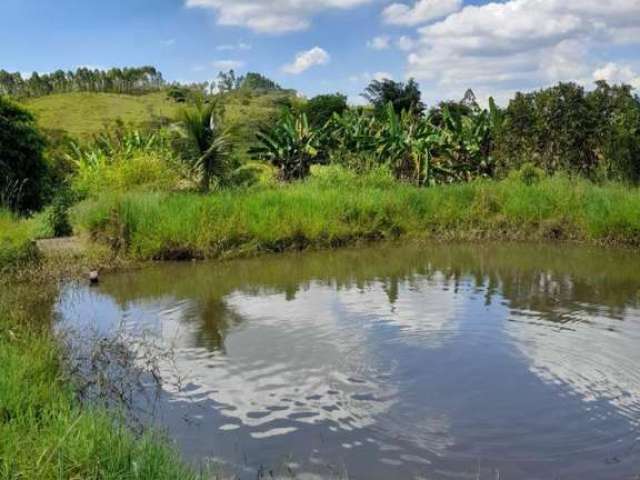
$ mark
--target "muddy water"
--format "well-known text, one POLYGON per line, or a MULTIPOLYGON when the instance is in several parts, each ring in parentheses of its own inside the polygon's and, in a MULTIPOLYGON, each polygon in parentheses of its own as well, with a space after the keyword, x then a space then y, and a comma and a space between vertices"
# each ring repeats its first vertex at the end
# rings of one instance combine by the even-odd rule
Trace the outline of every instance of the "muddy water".
POLYGON ((265 475, 340 477, 371 479, 406 478, 445 479, 630 479, 640 475, 640 255, 630 251, 521 245, 453 246, 386 246, 377 248, 289 255, 223 263, 164 264, 141 271, 107 276, 98 288, 70 285, 61 296, 57 308, 62 328, 108 336, 117 330, 133 341, 145 338, 163 353, 157 366, 164 381, 155 414, 156 422, 167 430, 185 456, 198 464, 213 458, 226 471, 247 479, 265 475))

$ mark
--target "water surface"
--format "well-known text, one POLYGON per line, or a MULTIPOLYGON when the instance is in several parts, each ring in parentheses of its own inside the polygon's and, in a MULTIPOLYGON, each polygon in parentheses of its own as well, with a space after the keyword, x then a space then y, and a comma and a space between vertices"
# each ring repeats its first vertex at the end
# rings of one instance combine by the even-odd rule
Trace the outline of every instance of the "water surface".
POLYGON ((167 430, 186 457, 199 464, 209 457, 223 464, 225 470, 246 479, 269 474, 269 469, 299 478, 342 477, 369 479, 408 478, 441 479, 636 479, 640 472, 640 258, 634 251, 612 251, 590 248, 519 245, 443 245, 387 246, 366 249, 287 255, 221 263, 165 264, 134 272, 106 276, 99 288, 71 285, 62 293, 57 309, 63 327, 106 335, 119 331, 131 339, 149 338, 166 355, 160 363, 163 385, 155 420, 167 430))

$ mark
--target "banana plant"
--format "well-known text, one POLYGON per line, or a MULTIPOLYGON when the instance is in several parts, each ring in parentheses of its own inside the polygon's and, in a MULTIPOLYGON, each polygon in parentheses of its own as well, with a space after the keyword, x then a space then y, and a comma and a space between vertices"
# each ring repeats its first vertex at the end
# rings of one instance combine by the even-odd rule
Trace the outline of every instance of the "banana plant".
POLYGON ((494 102, 490 101, 490 111, 477 109, 466 116, 445 106, 442 111, 443 123, 441 131, 441 145, 440 152, 443 156, 446 169, 450 174, 449 181, 468 181, 474 178, 492 176, 494 168, 494 162, 490 153, 493 139, 493 133, 501 121, 501 115, 494 102))
POLYGON ((395 111, 391 103, 386 108, 385 120, 377 134, 376 139, 377 144, 376 153, 380 163, 385 163, 393 170, 397 177, 409 180, 419 186, 433 183, 432 151, 439 144, 440 138, 437 130, 428 122, 410 112, 402 112, 399 116, 395 111))
POLYGON ((328 151, 331 161, 343 164, 353 168, 365 170, 373 166, 372 161, 373 153, 376 147, 375 136, 378 128, 374 116, 361 111, 347 110, 341 114, 335 113, 323 130, 323 139, 328 151))
POLYGON ((309 126, 308 118, 304 113, 294 116, 290 112, 286 112, 273 129, 261 130, 257 133, 258 145, 249 151, 255 158, 267 161, 279 169, 282 180, 288 181, 305 178, 309 174, 311 165, 318 159, 321 151, 321 138, 320 133, 309 126))

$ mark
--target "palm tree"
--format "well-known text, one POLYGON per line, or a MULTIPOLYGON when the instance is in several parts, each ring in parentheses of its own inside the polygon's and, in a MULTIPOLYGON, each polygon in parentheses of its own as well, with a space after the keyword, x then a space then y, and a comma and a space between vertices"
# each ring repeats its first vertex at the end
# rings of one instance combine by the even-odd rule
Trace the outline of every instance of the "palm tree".
POLYGON ((209 191, 212 178, 222 175, 229 149, 229 135, 221 128, 219 111, 215 103, 198 103, 193 106, 180 111, 180 131, 185 139, 191 142, 197 153, 194 165, 200 172, 201 178, 201 190, 205 193, 209 191))

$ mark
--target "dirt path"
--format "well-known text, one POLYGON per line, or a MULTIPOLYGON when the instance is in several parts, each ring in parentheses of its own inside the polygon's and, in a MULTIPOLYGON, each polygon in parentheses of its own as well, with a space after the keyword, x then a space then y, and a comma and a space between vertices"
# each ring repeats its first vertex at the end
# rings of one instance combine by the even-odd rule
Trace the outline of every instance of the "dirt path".
POLYGON ((85 244, 80 237, 65 237, 61 238, 40 240, 36 242, 39 250, 45 255, 52 255, 64 253, 75 254, 81 254, 85 252, 86 248, 85 244))

